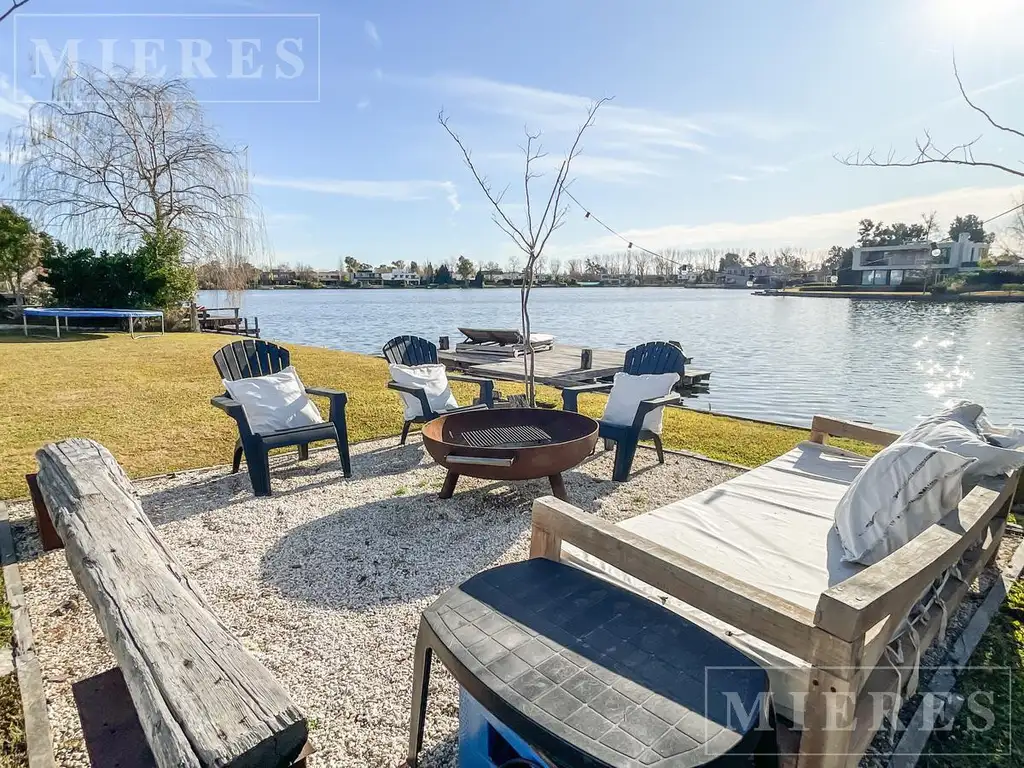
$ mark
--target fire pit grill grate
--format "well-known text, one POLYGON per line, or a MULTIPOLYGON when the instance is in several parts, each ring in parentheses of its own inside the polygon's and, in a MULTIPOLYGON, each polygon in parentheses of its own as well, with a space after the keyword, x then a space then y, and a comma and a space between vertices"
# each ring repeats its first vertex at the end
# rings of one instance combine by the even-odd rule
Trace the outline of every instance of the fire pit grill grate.
POLYGON ((537 427, 529 425, 519 425, 515 426, 505 426, 466 431, 459 436, 466 445, 481 448, 512 447, 523 447, 544 445, 553 442, 553 438, 545 431, 537 427))

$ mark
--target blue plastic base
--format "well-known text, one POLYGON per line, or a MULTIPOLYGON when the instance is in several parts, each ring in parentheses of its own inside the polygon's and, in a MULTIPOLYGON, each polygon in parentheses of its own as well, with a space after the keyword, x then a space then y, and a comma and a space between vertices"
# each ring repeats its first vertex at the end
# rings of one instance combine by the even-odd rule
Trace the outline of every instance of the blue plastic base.
POLYGON ((499 768, 507 762, 515 758, 534 761, 539 768, 543 768, 548 765, 519 736, 498 720, 463 689, 460 689, 459 762, 460 768, 499 768))

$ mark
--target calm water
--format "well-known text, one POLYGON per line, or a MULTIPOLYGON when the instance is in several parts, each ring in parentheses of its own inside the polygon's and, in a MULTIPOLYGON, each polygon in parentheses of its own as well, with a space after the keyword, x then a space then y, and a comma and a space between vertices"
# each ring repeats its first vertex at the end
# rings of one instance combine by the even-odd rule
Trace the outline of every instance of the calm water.
MULTIPOLYGON (((1024 359, 1019 352, 1024 333, 1024 305, 927 305, 905 302, 870 302, 835 299, 755 297, 743 290, 698 290, 642 288, 536 289, 530 302, 534 330, 552 333, 562 343, 624 349, 650 339, 679 339, 696 368, 713 370, 710 393, 687 401, 689 407, 803 425, 816 412, 901 428, 951 398, 967 397, 983 403, 994 421, 1024 423, 1024 359)), ((240 301, 246 316, 257 315, 265 338, 375 354, 390 337, 407 332, 435 340, 443 334, 458 340, 457 326, 519 327, 517 290, 379 290, 293 290, 244 292, 240 301)), ((235 303, 224 296, 205 293, 200 298, 208 307, 235 303)))

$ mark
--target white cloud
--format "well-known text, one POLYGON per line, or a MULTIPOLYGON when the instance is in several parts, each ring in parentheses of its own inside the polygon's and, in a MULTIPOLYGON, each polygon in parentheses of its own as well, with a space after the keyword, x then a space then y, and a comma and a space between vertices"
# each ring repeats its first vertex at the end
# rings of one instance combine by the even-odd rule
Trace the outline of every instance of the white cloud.
MULTIPOLYGON (((586 177, 612 183, 630 183, 640 179, 666 175, 664 167, 634 159, 595 155, 583 152, 572 162, 570 177, 586 177)), ((514 168, 522 170, 525 156, 520 152, 485 152, 474 154, 474 160, 497 161, 504 167, 514 168)), ((543 185, 545 177, 553 179, 563 158, 552 154, 532 167, 544 175, 537 180, 537 185, 543 185)), ((481 168, 485 173, 487 168, 481 168)))
MULTIPOLYGON (((770 247, 793 246, 817 248, 838 244, 849 244, 855 240, 858 221, 864 217, 887 221, 918 221, 923 212, 936 211, 940 221, 947 222, 957 215, 974 212, 981 216, 993 215, 1010 207, 1021 189, 1017 187, 969 187, 930 195, 906 198, 841 211, 791 216, 774 220, 755 222, 717 222, 691 225, 677 224, 645 229, 626 230, 622 234, 628 239, 646 248, 655 250, 673 247, 770 247)), ((562 246, 554 249, 561 253, 599 252, 620 249, 622 244, 618 238, 607 236, 573 246, 562 246)))
POLYGON ((373 71, 374 78, 379 81, 384 79, 384 75, 382 68, 375 68, 373 71))
POLYGON ((356 105, 356 110, 363 111, 367 109, 371 106, 371 102, 367 99, 361 99, 356 105))
POLYGON ((738 182, 747 182, 751 179, 747 176, 736 174, 728 174, 723 177, 727 180, 738 182))
POLYGON ((375 24, 371 21, 367 20, 364 24, 364 30, 367 37, 375 47, 381 47, 381 40, 375 24))
POLYGON ((449 181, 417 180, 363 180, 292 178, 277 178, 253 176, 253 184, 257 186, 288 189, 309 192, 361 198, 387 200, 399 202, 417 201, 435 199, 442 194, 456 212, 460 207, 455 184, 449 181))
POLYGON ((758 173, 769 175, 788 172, 789 168, 785 165, 775 165, 768 164, 764 165, 756 165, 752 166, 752 170, 758 173))

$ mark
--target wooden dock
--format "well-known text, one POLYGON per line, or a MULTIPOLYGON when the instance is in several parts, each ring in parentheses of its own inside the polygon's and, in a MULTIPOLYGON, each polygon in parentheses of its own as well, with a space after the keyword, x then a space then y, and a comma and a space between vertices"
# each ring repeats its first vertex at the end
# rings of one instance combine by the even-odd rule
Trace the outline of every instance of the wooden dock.
MULTIPOLYGON (((535 353, 536 382, 560 388, 610 379, 623 368, 625 351, 593 349, 590 367, 582 368, 584 348, 556 343, 551 350, 535 353)), ((496 359, 490 355, 476 355, 470 352, 438 349, 438 358, 448 369, 483 377, 507 381, 523 381, 523 358, 496 359)), ((683 390, 692 390, 707 387, 712 372, 688 368, 679 388, 683 390)))

